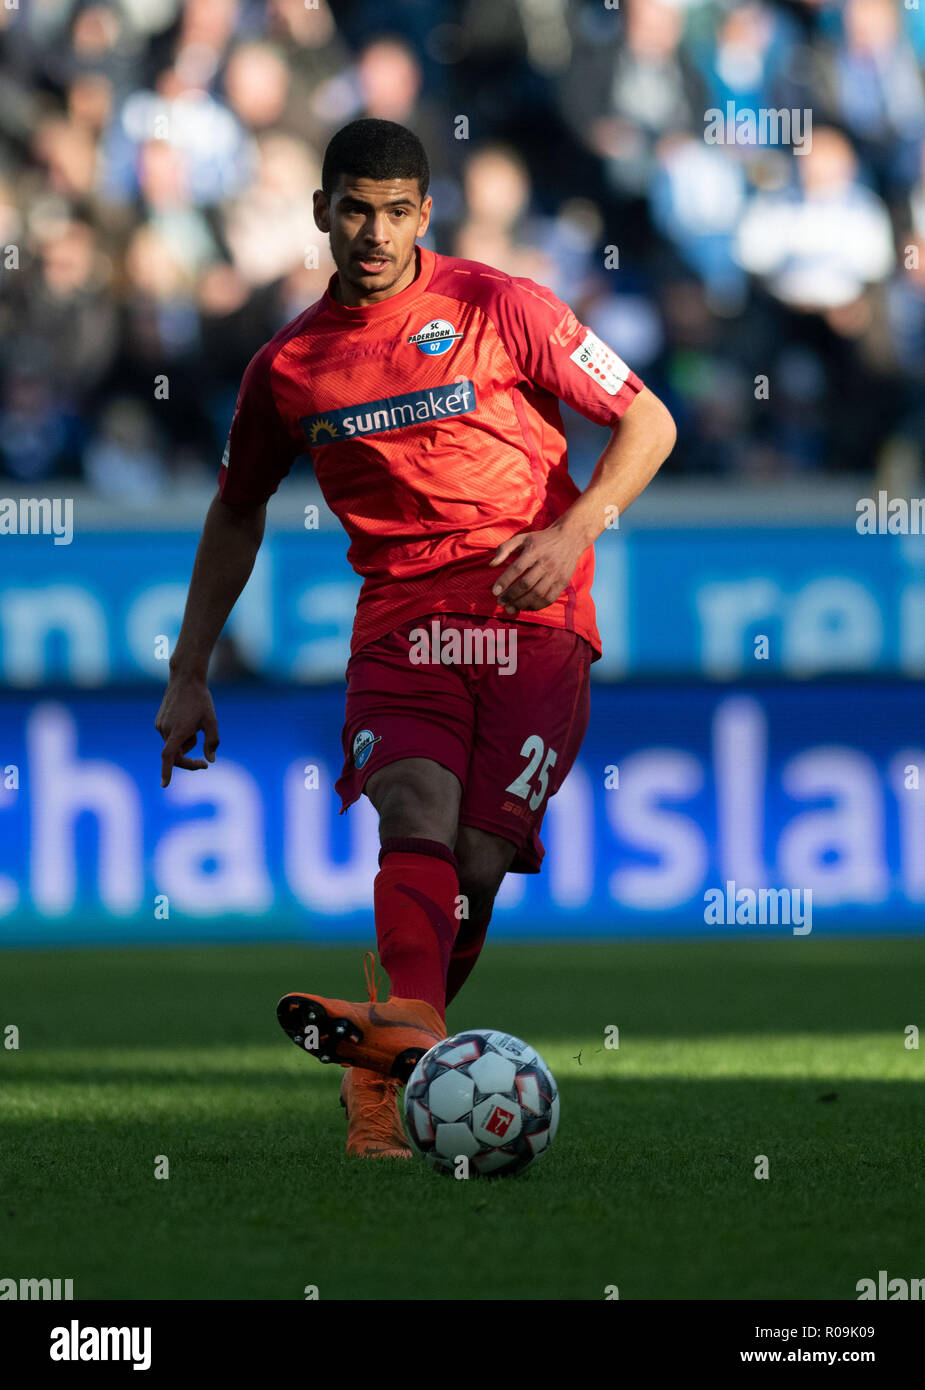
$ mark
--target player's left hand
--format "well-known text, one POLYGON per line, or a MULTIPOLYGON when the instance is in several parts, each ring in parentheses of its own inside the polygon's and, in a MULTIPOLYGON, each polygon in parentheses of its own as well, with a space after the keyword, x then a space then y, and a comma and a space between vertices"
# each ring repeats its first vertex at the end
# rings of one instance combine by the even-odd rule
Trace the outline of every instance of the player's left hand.
POLYGON ((545 530, 520 533, 502 543, 489 563, 492 567, 500 565, 516 552, 516 556, 493 585, 492 592, 509 615, 521 610, 539 610, 548 606, 558 598, 572 578, 581 553, 575 543, 555 523, 545 530))

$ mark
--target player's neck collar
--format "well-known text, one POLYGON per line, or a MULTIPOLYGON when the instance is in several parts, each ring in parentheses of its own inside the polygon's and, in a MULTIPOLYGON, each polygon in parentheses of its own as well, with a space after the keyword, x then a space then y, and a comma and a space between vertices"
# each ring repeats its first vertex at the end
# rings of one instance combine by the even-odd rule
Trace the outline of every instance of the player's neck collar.
POLYGON ((418 265, 417 274, 411 284, 397 294, 369 306, 350 307, 339 303, 332 295, 338 278, 336 273, 330 278, 324 297, 324 312, 346 321, 363 322, 403 311, 408 303, 422 294, 426 289, 432 276, 435 264, 435 253, 425 247, 417 245, 415 249, 418 265))

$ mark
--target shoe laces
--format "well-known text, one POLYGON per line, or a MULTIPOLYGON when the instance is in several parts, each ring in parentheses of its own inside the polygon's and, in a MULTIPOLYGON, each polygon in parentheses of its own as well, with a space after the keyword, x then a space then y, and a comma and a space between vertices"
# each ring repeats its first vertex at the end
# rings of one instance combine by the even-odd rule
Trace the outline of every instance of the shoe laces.
POLYGON ((368 998, 371 1003, 377 1003, 377 988, 375 978, 375 954, 372 950, 365 952, 364 959, 364 970, 366 979, 368 998))
POLYGON ((390 1087, 384 1087, 374 1109, 367 1109, 365 1117, 365 1132, 368 1139, 397 1148, 400 1144, 407 1147, 407 1142, 401 1129, 396 1110, 396 1095, 390 1087))
POLYGON ((397 1109, 399 1093, 399 1084, 396 1079, 378 1075, 364 1071, 362 1083, 355 1068, 352 1085, 361 1088, 364 1099, 363 1116, 365 1133, 369 1139, 395 1145, 398 1135, 405 1142, 400 1123, 397 1119, 397 1109))

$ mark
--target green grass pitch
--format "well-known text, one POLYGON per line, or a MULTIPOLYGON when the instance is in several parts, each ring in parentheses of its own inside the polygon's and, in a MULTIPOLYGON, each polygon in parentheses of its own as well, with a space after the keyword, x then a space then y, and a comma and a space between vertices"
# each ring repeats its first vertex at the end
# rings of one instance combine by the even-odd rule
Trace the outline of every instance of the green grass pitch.
POLYGON ((0 1027, 18 1025, 20 1048, 0 1050, 0 1277, 73 1277, 75 1299, 302 1299, 311 1284, 322 1299, 600 1299, 615 1284, 621 1299, 854 1299, 861 1277, 925 1276, 925 1051, 905 1047, 905 1027, 925 1024, 925 940, 813 939, 770 941, 492 945, 448 1015, 449 1029, 495 1026, 536 1044, 559 1079, 562 1124, 554 1148, 523 1177, 493 1182, 439 1178, 418 1161, 347 1159, 338 1067, 324 1067, 292 1047, 275 1022, 276 999, 293 988, 363 999, 362 949, 295 945, 5 952, 0 955, 0 1027), (169 1180, 155 1180, 156 1156, 169 1157, 169 1180), (607 1025, 619 1027, 619 1049, 603 1046, 607 1025), (768 1180, 754 1177, 757 1155, 768 1158, 768 1180))

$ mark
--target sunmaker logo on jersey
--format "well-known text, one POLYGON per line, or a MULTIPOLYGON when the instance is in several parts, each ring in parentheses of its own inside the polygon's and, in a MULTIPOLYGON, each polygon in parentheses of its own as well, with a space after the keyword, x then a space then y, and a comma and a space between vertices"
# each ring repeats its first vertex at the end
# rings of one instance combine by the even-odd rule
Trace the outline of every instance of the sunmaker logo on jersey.
POLYGON ((472 380, 462 380, 428 390, 418 391, 349 406, 340 409, 302 418, 300 422, 310 445, 315 446, 407 427, 441 418, 469 413, 476 409, 476 395, 472 380))

